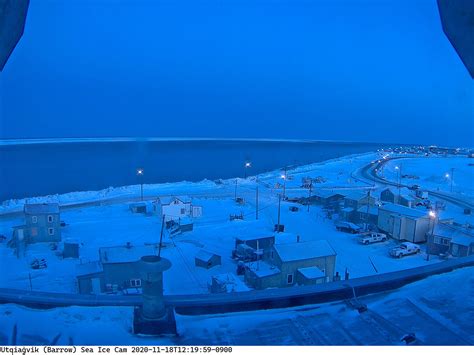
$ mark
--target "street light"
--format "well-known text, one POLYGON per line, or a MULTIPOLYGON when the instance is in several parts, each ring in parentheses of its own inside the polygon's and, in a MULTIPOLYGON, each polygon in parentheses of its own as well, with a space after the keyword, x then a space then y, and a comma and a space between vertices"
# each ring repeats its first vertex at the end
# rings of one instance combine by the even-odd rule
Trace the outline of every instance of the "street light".
POLYGON ((285 199, 286 193, 286 182, 287 176, 286 174, 282 174, 281 177, 282 178, 284 182, 283 187, 283 199, 285 199))
POLYGON ((143 201, 143 182, 144 170, 143 168, 139 168, 136 170, 136 174, 139 179, 141 188, 141 201, 143 201))
POLYGON ((247 178, 247 169, 251 168, 251 162, 246 162, 244 166, 245 168, 245 178, 247 178))
POLYGON ((427 251, 426 249, 427 257, 427 261, 431 260, 430 259, 430 248, 431 242, 434 242, 434 231, 436 219, 436 212, 430 209, 429 214, 430 219, 432 219, 431 224, 432 222, 431 237, 431 241, 427 243, 427 251))
POLYGON ((395 170, 397 170, 398 174, 398 192, 399 198, 400 200, 401 188, 401 165, 399 166, 395 166, 395 170))

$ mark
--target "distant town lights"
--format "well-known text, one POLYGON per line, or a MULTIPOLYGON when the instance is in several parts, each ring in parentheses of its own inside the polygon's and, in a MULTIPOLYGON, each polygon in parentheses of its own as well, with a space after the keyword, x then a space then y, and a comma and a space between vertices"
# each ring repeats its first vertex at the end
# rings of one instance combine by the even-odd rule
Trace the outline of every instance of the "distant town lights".
POLYGON ((447 178, 451 177, 450 176, 449 173, 446 173, 445 176, 447 178))
POLYGON ((250 162, 246 162, 245 165, 246 168, 250 168, 251 167, 251 163, 250 162))
POLYGON ((436 213, 435 212, 431 210, 430 212, 429 210, 429 215, 431 218, 435 218, 436 217, 436 213))
POLYGON ((136 172, 137 176, 141 176, 144 175, 144 169, 140 168, 138 168, 136 172))
POLYGON ((282 179, 286 179, 286 175, 282 174, 281 177, 282 179))

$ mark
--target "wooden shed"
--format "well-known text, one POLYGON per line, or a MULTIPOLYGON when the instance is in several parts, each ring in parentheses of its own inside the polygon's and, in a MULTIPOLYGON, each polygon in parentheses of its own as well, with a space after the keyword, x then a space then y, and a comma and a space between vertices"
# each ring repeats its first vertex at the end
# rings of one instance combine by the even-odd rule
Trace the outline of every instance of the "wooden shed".
POLYGON ((195 259, 195 265, 198 267, 202 267, 208 269, 218 265, 221 265, 221 256, 211 252, 203 249, 202 249, 196 254, 195 259))

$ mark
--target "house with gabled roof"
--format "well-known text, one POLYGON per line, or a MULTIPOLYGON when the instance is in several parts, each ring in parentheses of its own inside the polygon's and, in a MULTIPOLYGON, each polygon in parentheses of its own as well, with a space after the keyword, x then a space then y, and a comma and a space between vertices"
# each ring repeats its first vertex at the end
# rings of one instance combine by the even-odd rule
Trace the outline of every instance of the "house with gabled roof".
POLYGON ((154 203, 155 207, 155 211, 161 216, 165 215, 165 222, 172 220, 178 220, 185 217, 202 217, 202 206, 197 206, 192 204, 192 199, 188 196, 160 196, 154 203))
POLYGON ((328 282, 332 281, 335 273, 336 252, 326 240, 316 240, 312 241, 280 244, 275 244, 270 255, 261 261, 257 261, 247 264, 245 275, 246 282, 252 287, 258 289, 262 289, 272 287, 288 287, 296 284, 305 285, 328 282))

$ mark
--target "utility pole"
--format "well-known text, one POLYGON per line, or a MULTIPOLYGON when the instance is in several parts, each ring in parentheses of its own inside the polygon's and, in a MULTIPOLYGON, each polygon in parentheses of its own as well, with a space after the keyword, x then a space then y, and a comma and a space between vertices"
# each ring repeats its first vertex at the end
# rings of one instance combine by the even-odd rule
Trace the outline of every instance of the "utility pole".
POLYGON ((287 168, 285 165, 284 170, 284 175, 282 176, 284 181, 283 190, 283 198, 285 198, 286 194, 286 188, 287 172, 287 168))
POLYGON ((237 199, 237 189, 238 179, 236 179, 235 182, 235 186, 234 197, 234 201, 238 200, 237 199))
POLYGON ((162 242, 164 228, 165 222, 165 214, 163 214, 162 221, 160 237, 159 243, 158 258, 162 257, 161 256, 162 242))
POLYGON ((138 168, 136 172, 136 174, 138 177, 140 181, 141 193, 141 201, 143 201, 143 181, 144 169, 142 168, 138 168))
POLYGON ((371 190, 369 188, 367 196, 368 197, 367 202, 366 219, 367 224, 368 226, 369 218, 369 213, 370 203, 370 199, 371 195, 370 194, 371 190))
POLYGON ((310 212, 310 202, 312 191, 312 180, 309 187, 309 193, 307 207, 307 212, 310 212))
POLYGON ((256 219, 257 221, 259 217, 258 212, 259 214, 259 187, 258 174, 256 177, 256 219))
POLYGON ((280 231, 280 218, 281 212, 280 214, 281 204, 281 194, 279 194, 278 211, 278 219, 277 223, 278 229, 278 234, 280 231))

